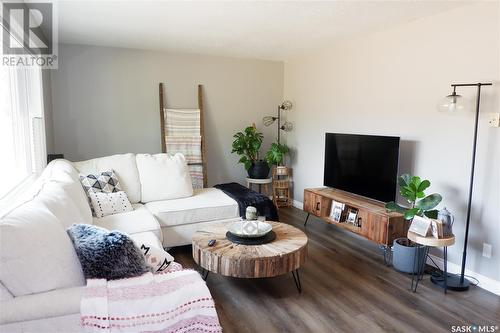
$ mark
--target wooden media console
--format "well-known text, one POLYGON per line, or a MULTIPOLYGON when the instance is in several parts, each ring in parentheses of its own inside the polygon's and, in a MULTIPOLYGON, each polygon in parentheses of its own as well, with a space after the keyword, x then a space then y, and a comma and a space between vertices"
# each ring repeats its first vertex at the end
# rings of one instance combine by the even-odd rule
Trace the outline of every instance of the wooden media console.
POLYGON ((330 188, 310 188, 304 190, 304 203, 303 210, 308 213, 306 220, 304 224, 306 226, 308 220, 311 213, 325 222, 350 231, 364 237, 385 247, 386 251, 392 244, 395 238, 406 237, 409 225, 400 213, 390 213, 386 211, 383 203, 342 191, 330 188), (330 217, 332 205, 332 201, 334 201, 345 204, 345 210, 354 209, 357 213, 357 223, 353 224, 345 221, 345 213, 343 216, 344 221, 338 222, 334 220, 330 217))

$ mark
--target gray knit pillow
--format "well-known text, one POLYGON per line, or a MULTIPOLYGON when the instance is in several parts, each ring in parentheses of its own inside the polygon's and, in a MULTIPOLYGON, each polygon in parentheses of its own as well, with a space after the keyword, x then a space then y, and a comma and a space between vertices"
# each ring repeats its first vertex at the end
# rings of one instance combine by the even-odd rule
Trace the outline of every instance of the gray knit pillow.
POLYGON ((109 231, 105 229, 91 225, 83 224, 73 224, 67 231, 72 241, 81 264, 86 279, 105 279, 112 280, 139 276, 149 271, 144 258, 141 252, 127 235, 118 231, 109 231))

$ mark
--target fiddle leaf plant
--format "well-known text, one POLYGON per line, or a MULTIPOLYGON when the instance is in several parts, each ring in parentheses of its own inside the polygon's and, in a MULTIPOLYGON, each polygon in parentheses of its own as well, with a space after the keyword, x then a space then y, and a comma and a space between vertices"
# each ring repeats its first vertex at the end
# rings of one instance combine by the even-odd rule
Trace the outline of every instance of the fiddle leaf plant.
POLYGON ((270 148, 268 152, 267 150, 266 156, 266 160, 269 165, 281 165, 283 161, 286 154, 288 154, 289 150, 289 149, 286 145, 277 143, 272 143, 270 148))
POLYGON ((398 179, 399 190, 402 197, 404 197, 410 206, 411 207, 406 207, 399 205, 395 202, 390 202, 385 205, 385 208, 390 212, 397 212, 403 214, 406 220, 412 220, 416 216, 425 216, 431 218, 437 218, 438 210, 434 209, 442 200, 442 196, 436 193, 426 196, 424 191, 429 188, 431 184, 429 180, 421 180, 421 178, 417 176, 412 176, 408 174, 403 174, 398 179))
POLYGON ((239 132, 233 135, 234 140, 232 144, 232 149, 231 153, 235 153, 241 156, 238 162, 243 164, 246 170, 250 169, 253 163, 258 160, 259 156, 259 150, 262 144, 263 138, 263 134, 257 131, 256 126, 247 126, 243 132, 239 132))

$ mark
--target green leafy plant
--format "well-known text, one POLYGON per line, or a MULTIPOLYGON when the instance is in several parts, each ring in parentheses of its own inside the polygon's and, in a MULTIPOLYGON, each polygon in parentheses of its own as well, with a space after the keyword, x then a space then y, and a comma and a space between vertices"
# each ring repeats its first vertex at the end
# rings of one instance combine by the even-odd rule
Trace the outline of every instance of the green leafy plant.
POLYGON ((259 156, 259 150, 262 144, 263 137, 263 133, 257 132, 256 126, 247 126, 243 132, 239 132, 233 135, 234 140, 232 144, 232 149, 231 153, 237 153, 240 157, 238 163, 242 163, 247 171, 254 162, 258 160, 259 156))
POLYGON ((266 154, 266 160, 269 165, 279 165, 283 162, 284 158, 284 157, 287 153, 288 155, 289 149, 286 145, 277 143, 272 143, 272 144, 269 150, 266 154))
POLYGON ((414 218, 414 216, 425 216, 431 218, 437 218, 438 211, 434 209, 442 200, 442 196, 436 193, 426 196, 424 191, 429 188, 431 184, 429 180, 421 180, 421 178, 417 176, 412 176, 408 174, 403 174, 398 178, 398 182, 401 196, 405 198, 410 205, 410 207, 403 207, 394 202, 390 202, 385 205, 385 208, 389 211, 397 212, 403 214, 406 220, 410 220, 414 218))

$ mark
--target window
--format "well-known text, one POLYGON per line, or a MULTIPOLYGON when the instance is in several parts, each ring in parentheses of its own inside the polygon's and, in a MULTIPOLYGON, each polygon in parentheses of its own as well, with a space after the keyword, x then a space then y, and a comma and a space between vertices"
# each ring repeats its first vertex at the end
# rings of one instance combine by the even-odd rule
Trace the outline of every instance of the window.
POLYGON ((43 106, 41 68, 20 68, 0 66, 0 174, 2 178, 0 185, 0 200, 13 191, 16 187, 39 174, 45 165, 45 133, 43 115, 43 106))

